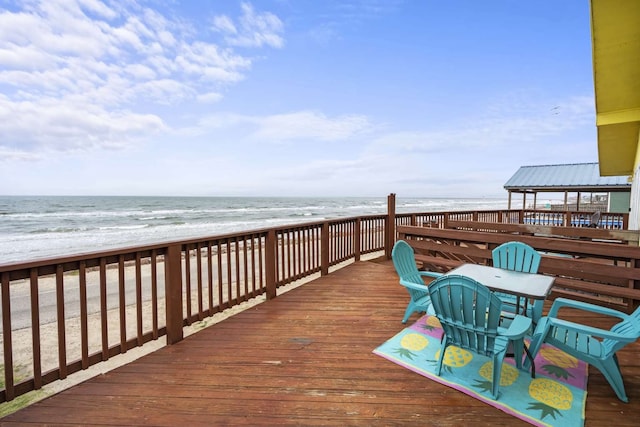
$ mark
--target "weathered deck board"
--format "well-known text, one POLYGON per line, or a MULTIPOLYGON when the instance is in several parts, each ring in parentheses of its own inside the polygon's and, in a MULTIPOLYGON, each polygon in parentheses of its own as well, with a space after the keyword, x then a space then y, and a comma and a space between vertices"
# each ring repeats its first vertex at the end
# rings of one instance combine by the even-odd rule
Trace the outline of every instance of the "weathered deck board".
MULTIPOLYGON (((187 338, 176 345, 164 348, 106 374, 87 381, 0 420, 2 425, 152 425, 156 426, 197 425, 404 425, 416 423, 423 425, 529 425, 461 393, 402 368, 373 354, 372 350, 404 327, 400 322, 407 300, 390 263, 359 262, 234 316, 187 338)), ((624 404, 618 400, 600 373, 592 369, 589 378, 586 425, 637 425, 640 414, 640 343, 636 343, 619 354, 630 404, 624 404)))

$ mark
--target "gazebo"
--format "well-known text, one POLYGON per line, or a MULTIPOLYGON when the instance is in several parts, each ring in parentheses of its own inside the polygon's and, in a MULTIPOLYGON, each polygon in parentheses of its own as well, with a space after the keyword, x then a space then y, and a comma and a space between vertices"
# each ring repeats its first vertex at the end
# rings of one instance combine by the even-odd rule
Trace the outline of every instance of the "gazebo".
POLYGON ((594 202, 593 197, 594 193, 607 193, 607 204, 604 210, 615 212, 627 212, 629 208, 629 203, 631 188, 631 182, 628 176, 600 176, 599 163, 577 163, 575 164, 567 164, 523 166, 510 178, 504 186, 509 195, 508 202, 511 210, 513 193, 522 194, 523 204, 522 208, 526 210, 527 194, 533 195, 533 208, 536 209, 537 201, 537 194, 541 192, 552 193, 564 193, 564 203, 563 210, 569 210, 569 193, 576 193, 576 203, 571 205, 576 211, 585 210, 593 210, 594 202), (581 198, 584 193, 590 193, 589 204, 593 209, 581 209, 581 198))

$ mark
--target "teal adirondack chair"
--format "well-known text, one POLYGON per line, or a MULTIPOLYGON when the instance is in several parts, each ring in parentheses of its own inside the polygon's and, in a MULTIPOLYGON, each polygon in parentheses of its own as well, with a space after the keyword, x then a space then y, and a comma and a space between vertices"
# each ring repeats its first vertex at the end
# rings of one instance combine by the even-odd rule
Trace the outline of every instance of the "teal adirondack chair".
MULTIPOLYGON (((556 298, 547 316, 542 318, 535 329, 530 346, 530 351, 534 359, 543 343, 547 343, 597 368, 605 377, 621 401, 628 402, 616 352, 628 344, 636 341, 640 336, 640 307, 630 315, 616 310, 596 305, 564 298, 556 298), (567 307, 614 317, 622 320, 609 330, 605 330, 564 320, 558 318, 558 311, 563 307, 567 307)), ((524 366, 530 365, 528 359, 524 366)))
MULTIPOLYGON (((541 255, 532 247, 522 242, 516 241, 512 241, 503 244, 494 249, 492 253, 493 266, 509 270, 530 273, 537 273, 541 259, 541 255)), ((517 298, 515 295, 503 293, 496 293, 503 302, 503 311, 507 313, 524 313, 525 299, 520 297, 520 306, 517 308, 517 298)), ((541 317, 544 303, 544 300, 527 301, 526 315, 532 319, 535 325, 541 317)))
POLYGON ((454 345, 472 352, 493 358, 492 397, 498 399, 502 363, 511 342, 517 367, 521 369, 524 344, 524 337, 531 326, 531 319, 520 315, 515 315, 508 328, 500 327, 502 301, 484 285, 466 276, 454 275, 446 275, 431 282, 428 287, 433 308, 443 328, 442 348, 437 362, 436 375, 440 375, 445 353, 448 346, 454 345))
POLYGON ((435 278, 443 275, 439 273, 418 270, 415 259, 415 254, 413 249, 405 240, 400 240, 395 243, 392 252, 392 257, 393 263, 400 280, 400 284, 406 288, 410 296, 410 300, 407 307, 403 318, 402 323, 406 323, 409 317, 415 312, 427 312, 430 306, 430 299, 428 289, 424 282, 423 277, 430 277, 435 278))

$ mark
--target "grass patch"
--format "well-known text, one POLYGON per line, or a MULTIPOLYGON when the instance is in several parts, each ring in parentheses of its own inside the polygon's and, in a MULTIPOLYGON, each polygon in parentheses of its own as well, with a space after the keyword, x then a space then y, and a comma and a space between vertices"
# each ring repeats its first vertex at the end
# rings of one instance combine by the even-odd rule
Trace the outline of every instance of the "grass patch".
MULTIPOLYGON (((0 417, 3 417, 19 410, 46 397, 52 393, 41 390, 35 390, 19 396, 8 402, 4 402, 0 404, 0 417)), ((23 365, 16 365, 14 373, 16 383, 17 382, 21 381, 27 377, 25 373, 26 367, 23 365)), ((0 375, 0 388, 5 389, 4 375, 0 375)), ((4 372, 4 364, 0 364, 0 371, 4 372)))
POLYGON ((36 390, 17 397, 14 400, 0 404, 0 417, 3 417, 19 410, 47 397, 48 393, 42 390, 36 390))

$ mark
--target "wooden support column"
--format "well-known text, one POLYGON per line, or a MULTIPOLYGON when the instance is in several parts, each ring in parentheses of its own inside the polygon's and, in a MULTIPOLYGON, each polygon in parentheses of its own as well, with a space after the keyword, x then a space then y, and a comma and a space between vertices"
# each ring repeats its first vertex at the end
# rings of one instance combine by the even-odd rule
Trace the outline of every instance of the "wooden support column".
POLYGON ((164 258, 165 268, 166 328, 167 330, 167 344, 169 345, 177 343, 183 339, 183 318, 182 295, 182 265, 181 267, 182 256, 181 245, 177 244, 168 247, 164 258))
POLYGON ((385 246, 385 254, 387 259, 391 259, 391 254, 396 238, 395 218, 396 216, 396 197, 395 193, 391 193, 388 197, 388 213, 386 221, 385 246))
POLYGON ((580 211, 580 204, 581 194, 579 191, 577 194, 577 199, 576 210, 579 211, 580 211))

